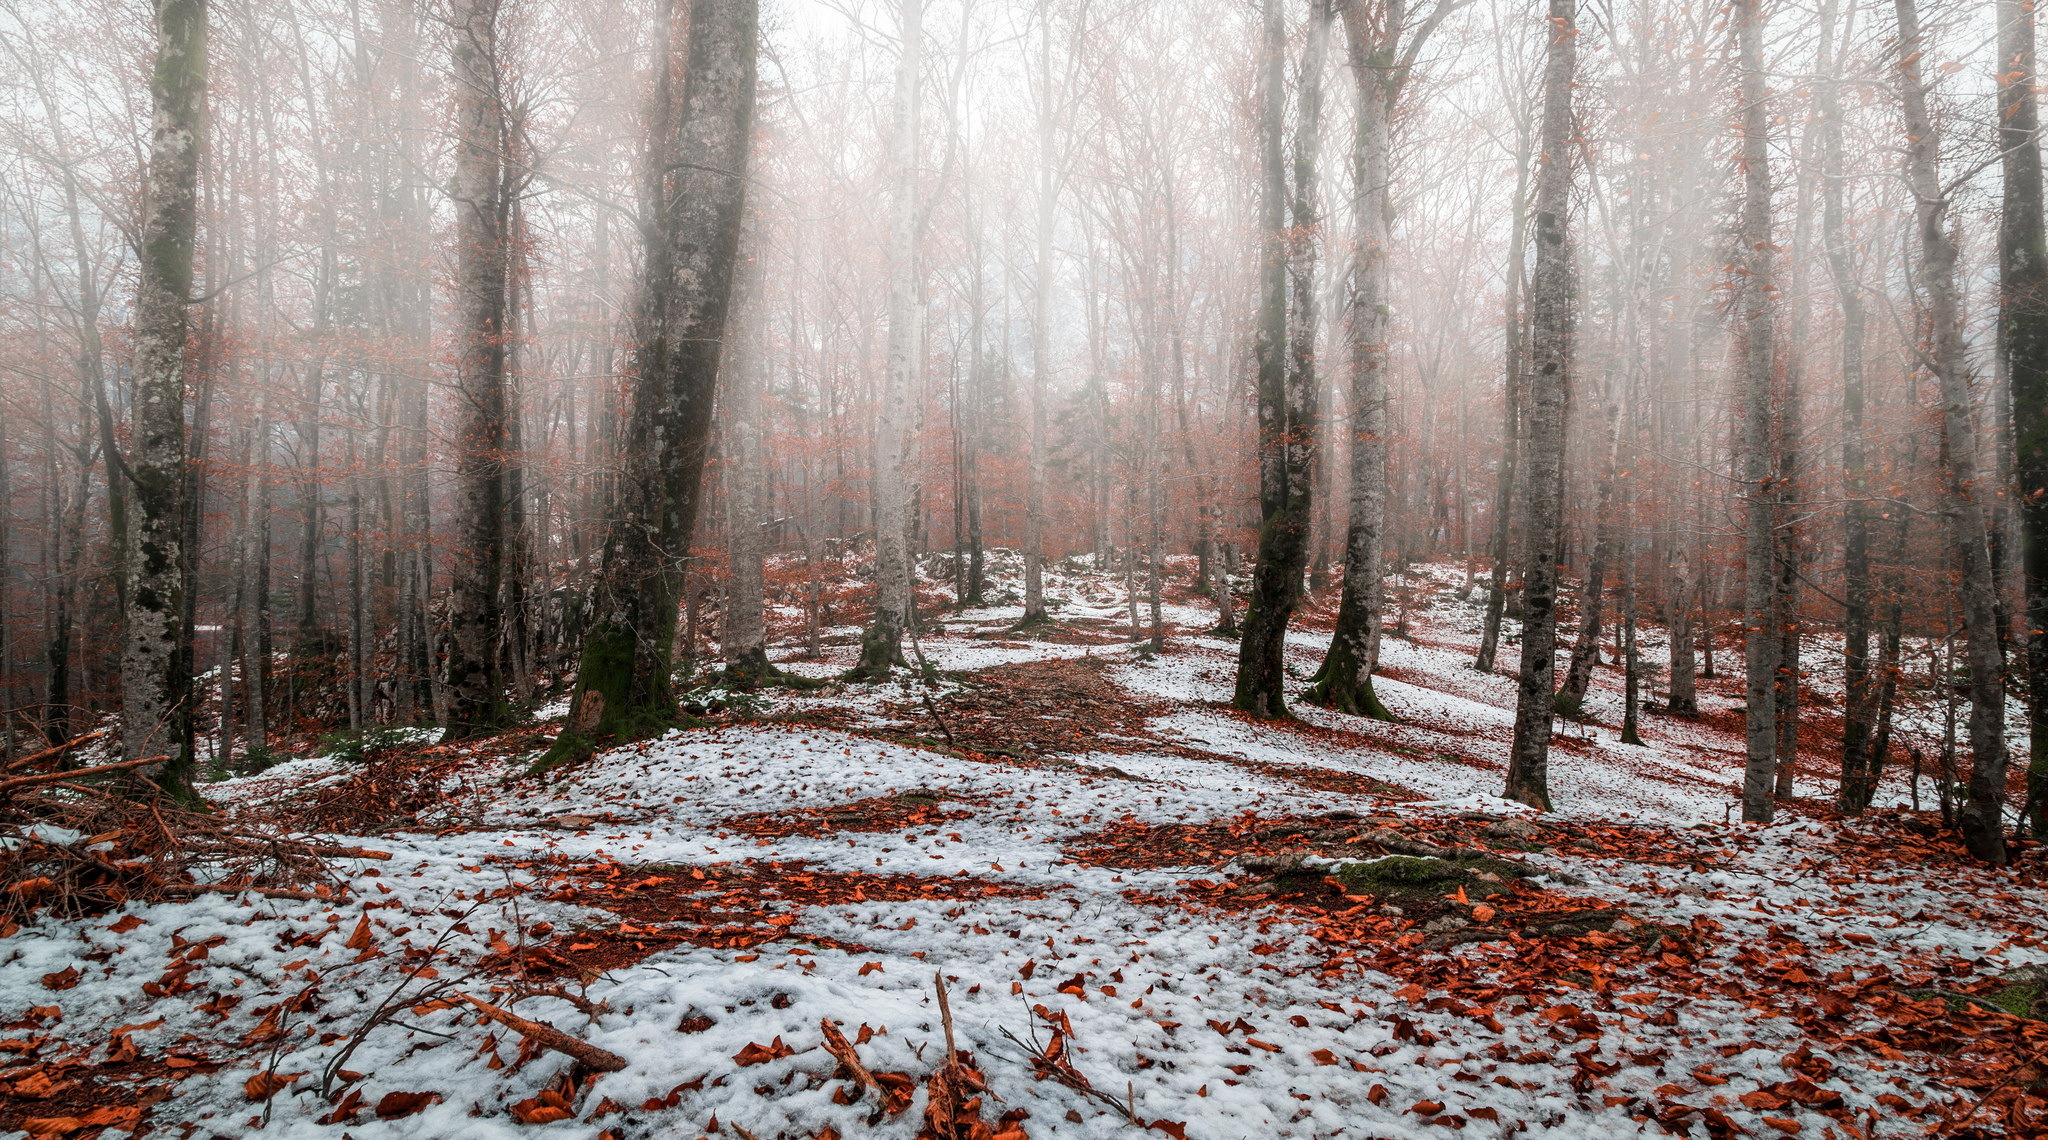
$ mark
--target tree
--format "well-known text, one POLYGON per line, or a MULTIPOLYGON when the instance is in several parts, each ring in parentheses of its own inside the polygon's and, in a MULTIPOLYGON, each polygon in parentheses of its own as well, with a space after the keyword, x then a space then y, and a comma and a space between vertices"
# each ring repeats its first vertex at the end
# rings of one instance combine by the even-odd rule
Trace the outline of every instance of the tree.
POLYGON ((1998 7, 1999 141, 2004 177, 1999 243, 2001 315, 2012 396, 2016 471, 2022 541, 2030 747, 2027 801, 2023 816, 2036 836, 2048 835, 2048 227, 2044 221, 2033 5, 2022 0, 2000 0, 1998 7))
POLYGON ((866 679, 886 679, 891 668, 904 662, 902 639, 907 626, 914 621, 914 572, 907 547, 908 491, 904 471, 904 453, 909 426, 911 394, 920 371, 922 344, 920 287, 917 278, 917 163, 921 92, 922 0, 902 0, 900 37, 890 158, 892 176, 887 357, 875 438, 874 492, 876 605, 872 621, 862 634, 860 659, 850 675, 866 679))
POLYGON ((155 16, 157 47, 150 83, 153 120, 140 244, 140 277, 135 315, 132 443, 125 467, 135 513, 127 560, 128 589, 121 670, 124 758, 149 761, 136 770, 176 799, 193 799, 190 659, 185 652, 184 597, 187 471, 184 397, 189 304, 198 216, 198 175, 203 145, 201 131, 206 84, 207 0, 157 0, 155 16))
POLYGON ((1857 813, 1870 806, 1885 758, 1874 750, 1879 684, 1870 664, 1871 622, 1873 609, 1870 561, 1870 483, 1865 430, 1865 304, 1856 251, 1848 233, 1843 143, 1840 62, 1835 56, 1834 2, 1821 7, 1820 51, 1823 80, 1815 92, 1817 127, 1822 159, 1822 238, 1834 283, 1841 322, 1842 422, 1842 468, 1844 477, 1843 544, 1845 716, 1840 800, 1845 809, 1857 813))
POLYGON ((700 505, 701 481, 742 228, 756 91, 758 0, 691 0, 687 65, 679 108, 672 99, 669 4, 663 4, 656 28, 642 235, 644 258, 629 371, 633 383, 621 437, 617 490, 588 610, 568 731, 550 754, 562 759, 602 742, 645 736, 674 721, 672 649, 688 551, 700 505))
POLYGON ((1777 628, 1777 510, 1771 472, 1771 411, 1775 354, 1772 286, 1771 187, 1768 157, 1770 106, 1761 56, 1764 18, 1760 0, 1740 0, 1736 26, 1741 75, 1743 204, 1740 237, 1743 270, 1738 303, 1743 337, 1741 384, 1744 417, 1741 456, 1745 519, 1745 637, 1746 757, 1742 816, 1748 822, 1767 823, 1773 818, 1777 755, 1776 680, 1782 648, 1777 628))
POLYGON ((1899 82, 1909 180, 1916 200, 1915 223, 1920 249, 1919 279, 1926 305, 1929 340, 1921 361, 1936 380, 1942 407, 1941 440, 1945 513, 1954 565, 1960 580, 1960 599, 1969 669, 1970 711, 1967 733, 1973 758, 1968 797, 1958 814, 1959 829, 1971 854, 1989 863, 2003 863, 2007 857, 2002 825, 2007 763, 2004 733, 2004 667, 1983 500, 1989 486, 1980 479, 1975 415, 1970 394, 1966 343, 1956 281, 1958 249, 1949 229, 1949 193, 1938 177, 1937 160, 1942 138, 1926 107, 1929 85, 1922 75, 1922 35, 1915 0, 1895 0, 1898 18, 1899 82))
POLYGON ((1261 526, 1253 586, 1244 621, 1237 668, 1234 704, 1255 716, 1275 718, 1286 716, 1284 655, 1286 628, 1300 598, 1302 577, 1307 567, 1312 505, 1316 405, 1312 370, 1288 370, 1286 190, 1281 138, 1284 97, 1285 30, 1277 0, 1264 0, 1264 33, 1260 63, 1259 139, 1260 177, 1259 188, 1260 278, 1254 350, 1258 379, 1258 438, 1261 526))
MULTIPOLYGON (((1408 7, 1402 0, 1348 0, 1343 7, 1357 107, 1351 170, 1359 228, 1348 295, 1351 458, 1343 588, 1331 646, 1317 674, 1308 699, 1344 711, 1391 720, 1371 685, 1379 654, 1387 521, 1388 364, 1392 298, 1390 294, 1391 148, 1395 112, 1419 53, 1433 31, 1462 0, 1439 0, 1416 28, 1407 27, 1408 7)), ((1309 346, 1294 345, 1294 357, 1313 365, 1314 307, 1296 298, 1306 317, 1295 330, 1310 337, 1309 346)), ((1292 232, 1297 240, 1313 232, 1313 198, 1307 199, 1307 223, 1299 205, 1292 232)), ((1311 268, 1296 281, 1296 290, 1314 288, 1311 268)), ((1305 63, 1303 103, 1307 105, 1308 69, 1305 63)), ((1297 186, 1304 180, 1298 159, 1297 186)), ((1313 178, 1313 151, 1308 153, 1313 178)))
POLYGON ((471 738, 501 727, 508 717, 498 649, 503 627, 501 600, 506 550, 505 462, 507 447, 506 394, 509 142, 498 55, 499 0, 461 0, 455 11, 452 51, 457 139, 455 192, 457 241, 456 488, 454 523, 458 548, 451 560, 452 586, 447 610, 450 632, 447 662, 448 709, 447 740, 471 738))
POLYGON ((1523 446, 1526 517, 1521 575, 1523 604, 1522 637, 1516 716, 1504 797, 1546 810, 1551 806, 1547 767, 1555 703, 1557 577, 1562 527, 1565 421, 1571 390, 1574 319, 1573 249, 1569 215, 1573 180, 1571 158, 1575 130, 1572 103, 1577 28, 1574 0, 1550 0, 1546 25, 1548 41, 1543 84, 1543 106, 1534 223, 1535 258, 1529 297, 1531 340, 1527 386, 1527 433, 1523 446))

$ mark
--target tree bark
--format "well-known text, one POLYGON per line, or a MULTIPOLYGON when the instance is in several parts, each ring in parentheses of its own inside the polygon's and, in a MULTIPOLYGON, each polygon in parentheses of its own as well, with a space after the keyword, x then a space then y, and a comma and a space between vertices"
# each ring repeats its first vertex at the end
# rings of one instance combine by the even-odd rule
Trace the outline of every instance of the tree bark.
POLYGON ((1043 592, 1043 544, 1048 421, 1047 395, 1050 363, 1050 327, 1054 228, 1058 189, 1055 165, 1056 115, 1052 85, 1051 7, 1047 4, 1040 14, 1042 21, 1038 84, 1038 153, 1033 305, 1031 324, 1033 358, 1031 382, 1024 545, 1024 603, 1019 628, 1048 621, 1043 592))
POLYGON ((1959 577, 1971 700, 1968 735, 1973 760, 1968 796, 1959 813, 1959 828, 1972 855, 1997 865, 2007 859, 2002 820, 2007 764, 2004 731, 2004 667, 1982 499, 1992 488, 1980 478, 1975 418, 1970 395, 1966 343, 1956 283, 1957 248, 1949 232, 1949 202, 1937 172, 1940 137, 1927 109, 1927 89, 1921 70, 1923 48, 1915 0, 1897 0, 1900 85, 1910 180, 1917 202, 1916 219, 1921 255, 1919 274, 1932 337, 1924 361, 1937 380, 1942 404, 1942 454, 1946 477, 1946 511, 1952 554, 1959 577))
POLYGON ((1288 383, 1286 184, 1281 142, 1284 84, 1285 32, 1277 0, 1264 0, 1264 36, 1260 70, 1260 195, 1261 267, 1254 353, 1258 379, 1258 437, 1262 524, 1252 592, 1244 619, 1233 704, 1256 717, 1286 717, 1284 652, 1287 624, 1299 602, 1311 528, 1312 464, 1315 443, 1314 396, 1288 383))
POLYGON ((921 93, 922 0, 902 0, 900 40, 890 158, 893 185, 890 208, 889 328, 875 444, 873 491, 875 531, 876 605, 872 621, 862 634, 860 660, 849 675, 861 679, 885 680, 892 667, 905 663, 901 639, 914 620, 914 571, 907 543, 908 491, 903 461, 912 415, 910 401, 921 367, 921 307, 917 260, 917 164, 921 93))
MULTIPOLYGON (((1374 690, 1372 680, 1384 603, 1383 569, 1386 559, 1387 364, 1390 321, 1389 247, 1391 119, 1402 85, 1399 71, 1389 68, 1394 38, 1376 33, 1366 9, 1355 2, 1344 7, 1349 59, 1357 93, 1357 117, 1351 159, 1358 230, 1347 303, 1350 435, 1349 491, 1342 590, 1330 646, 1306 699, 1338 710, 1385 720, 1392 719, 1374 690)), ((1310 340, 1293 346, 1295 356, 1314 363, 1313 267, 1295 277, 1296 303, 1308 316, 1293 332, 1310 340)), ((1312 215, 1306 224, 1298 204, 1293 231, 1297 238, 1317 222, 1312 215)), ((1297 160, 1297 185, 1315 176, 1297 160)), ((1320 5, 1317 24, 1326 23, 1327 5, 1320 5)), ((1321 52, 1317 38, 1311 38, 1310 51, 1321 52)), ((1304 92, 1310 70, 1304 61, 1304 92)))
POLYGON ((671 105, 670 4, 664 2, 657 30, 643 237, 645 252, 631 366, 631 402, 621 434, 619 482, 588 614, 568 729, 550 754, 560 760, 603 742, 647 736, 674 721, 673 647, 689 546, 697 515, 716 384, 743 219, 756 87, 758 0, 691 0, 686 78, 679 112, 671 105))
POLYGON ((1528 392, 1525 483, 1526 527, 1522 573, 1522 639, 1515 727, 1503 796, 1545 810, 1551 806, 1547 767, 1554 711, 1557 577, 1561 538, 1566 414, 1570 396, 1574 323, 1573 246, 1569 227, 1574 123, 1572 101, 1576 29, 1574 0, 1549 0, 1540 161, 1535 209, 1535 264, 1530 294, 1531 354, 1528 392))
POLYGON ((457 222, 457 348, 454 524, 456 544, 449 609, 447 740, 471 738, 500 728, 508 718, 499 653, 503 627, 501 595, 506 551, 504 461, 507 444, 505 373, 508 257, 507 127, 497 54, 497 21, 501 0, 462 0, 456 11, 452 49, 458 138, 454 202, 457 222))
POLYGON ((166 757, 135 770, 177 799, 192 799, 193 758, 189 750, 192 689, 183 617, 185 509, 187 446, 184 401, 188 299, 191 291, 197 218, 197 178, 202 149, 201 124, 206 83, 207 3, 203 0, 157 0, 156 13, 157 52, 150 82, 153 122, 140 246, 140 268, 134 332, 134 380, 131 416, 132 450, 126 466, 135 512, 128 552, 128 592, 121 668, 124 760, 166 757))
POLYGON ((1777 755, 1776 682, 1781 650, 1777 629, 1777 510, 1770 466, 1774 337, 1768 129, 1770 110, 1761 56, 1764 18, 1760 0, 1740 0, 1736 18, 1741 71, 1744 195, 1741 229, 1743 272, 1739 304, 1743 331, 1742 386, 1744 425, 1741 447, 1741 478, 1745 500, 1745 630, 1746 758, 1742 816, 1747 822, 1768 823, 1773 817, 1777 755))
POLYGON ((1835 53, 1834 4, 1821 6, 1821 71, 1824 78, 1816 93, 1822 162, 1822 235, 1841 319, 1842 427, 1842 464, 1844 488, 1843 541, 1845 723, 1839 800, 1846 811, 1862 811, 1874 793, 1877 762, 1872 747, 1878 708, 1877 683, 1870 665, 1872 598, 1870 552, 1869 471, 1866 457, 1864 347, 1866 317, 1859 268, 1847 225, 1845 198, 1846 175, 1842 133, 1840 62, 1835 53))
POLYGON ((2035 836, 2048 835, 2048 226, 2044 226, 2042 161, 2040 151, 2034 6, 2024 0, 1998 0, 1998 101, 2004 184, 2000 234, 2001 310, 2010 378, 2026 616, 2027 710, 2030 738, 2027 804, 2022 816, 2035 836))

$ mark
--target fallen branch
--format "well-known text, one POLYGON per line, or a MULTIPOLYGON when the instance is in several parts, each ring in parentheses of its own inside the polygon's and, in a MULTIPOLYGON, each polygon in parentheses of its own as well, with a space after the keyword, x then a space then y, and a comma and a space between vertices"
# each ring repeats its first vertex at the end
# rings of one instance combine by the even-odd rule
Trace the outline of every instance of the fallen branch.
POLYGON ((9 796, 19 790, 36 786, 69 781, 85 776, 126 770, 167 760, 167 756, 155 756, 77 769, 15 777, 0 781, 0 797, 9 796))
POLYGON ((68 741, 16 759, 0 771, 12 772, 29 767, 46 760, 58 757, 72 749, 99 739, 106 735, 106 730, 95 730, 68 741))
POLYGON ((541 1046, 569 1056, 587 1069, 597 1072, 615 1072, 625 1069, 628 1063, 624 1058, 571 1036, 545 1023, 533 1021, 464 993, 452 995, 469 1003, 486 1016, 534 1041, 541 1046))

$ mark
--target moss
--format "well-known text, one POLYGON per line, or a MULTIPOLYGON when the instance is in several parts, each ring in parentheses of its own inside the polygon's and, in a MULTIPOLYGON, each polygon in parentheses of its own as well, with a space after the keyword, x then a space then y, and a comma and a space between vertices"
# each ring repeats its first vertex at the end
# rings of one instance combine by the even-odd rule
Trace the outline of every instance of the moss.
POLYGON ((1984 999, 1999 1009, 2016 1016, 2048 1019, 2048 987, 2038 983, 2009 985, 1984 999))
POLYGON ((1347 862, 1319 869, 1344 884, 1347 893, 1395 901, 1438 901, 1463 889, 1470 900, 1511 892, 1511 881, 1524 873, 1522 866, 1502 860, 1478 859, 1453 861, 1429 857, 1395 855, 1367 862, 1347 862))
POLYGON ((862 631, 860 638, 861 651, 858 663, 843 676, 850 681, 884 681, 889 679, 893 667, 906 664, 902 649, 901 631, 891 623, 879 620, 862 631))

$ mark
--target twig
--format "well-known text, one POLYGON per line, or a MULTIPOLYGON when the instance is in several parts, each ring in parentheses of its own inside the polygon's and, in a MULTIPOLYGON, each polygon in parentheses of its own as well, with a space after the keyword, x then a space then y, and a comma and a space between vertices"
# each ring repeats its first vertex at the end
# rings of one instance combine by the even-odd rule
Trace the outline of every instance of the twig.
POLYGON ((953 1019, 942 973, 935 972, 934 979, 947 1049, 946 1066, 951 1067, 956 1064, 957 1052, 953 1019))
POLYGON ((598 1072, 616 1072, 628 1067, 624 1058, 571 1036, 548 1024, 527 1019, 465 993, 457 992, 453 996, 472 1005, 486 1016, 534 1041, 541 1046, 569 1056, 588 1069, 598 1072))

